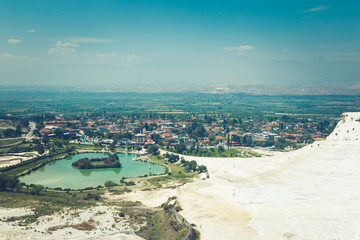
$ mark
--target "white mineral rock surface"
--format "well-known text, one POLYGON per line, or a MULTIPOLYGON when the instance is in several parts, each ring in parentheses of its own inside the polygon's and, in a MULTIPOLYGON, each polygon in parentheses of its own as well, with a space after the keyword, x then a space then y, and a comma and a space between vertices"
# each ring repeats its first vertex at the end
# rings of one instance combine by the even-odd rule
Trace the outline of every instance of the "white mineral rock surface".
POLYGON ((99 239, 106 240, 118 239, 123 240, 140 240, 144 238, 136 236, 131 228, 129 223, 126 219, 118 221, 118 212, 115 207, 101 206, 97 206, 84 210, 70 210, 68 209, 49 216, 40 217, 36 222, 26 226, 20 226, 17 221, 5 221, 10 217, 15 217, 33 214, 32 210, 20 208, 10 209, 4 208, 0 208, 0 239, 47 239, 45 240, 76 239, 78 240, 83 239, 95 240, 99 239), (79 224, 91 220, 94 225, 95 229, 87 231, 79 230, 69 226, 79 224), (54 227, 59 227, 59 230, 49 231, 49 229, 54 227), (70 227, 60 227, 65 225, 70 227))
POLYGON ((194 158, 199 164, 204 164, 209 168, 210 179, 187 184, 179 190, 178 198, 183 210, 181 214, 191 223, 195 223, 202 234, 202 239, 348 239, 360 239, 360 113, 344 113, 341 120, 331 135, 324 141, 314 143, 296 151, 288 153, 284 153, 269 157, 246 159, 212 159, 188 157, 187 161, 194 158))

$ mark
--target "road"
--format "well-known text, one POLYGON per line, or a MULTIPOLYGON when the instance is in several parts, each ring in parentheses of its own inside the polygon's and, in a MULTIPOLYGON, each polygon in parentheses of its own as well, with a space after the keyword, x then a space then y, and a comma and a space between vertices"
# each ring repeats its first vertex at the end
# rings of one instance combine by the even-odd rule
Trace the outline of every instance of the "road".
POLYGON ((31 140, 33 136, 33 132, 36 127, 36 126, 35 122, 29 122, 29 127, 30 129, 28 133, 25 138, 26 138, 27 141, 31 140))

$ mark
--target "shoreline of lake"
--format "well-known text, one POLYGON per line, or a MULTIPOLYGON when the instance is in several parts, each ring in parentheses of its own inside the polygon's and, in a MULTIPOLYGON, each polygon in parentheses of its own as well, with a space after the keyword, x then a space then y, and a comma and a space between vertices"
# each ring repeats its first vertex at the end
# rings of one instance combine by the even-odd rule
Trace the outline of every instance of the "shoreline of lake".
POLYGON ((89 187, 96 187, 104 184, 105 181, 110 180, 118 183, 123 177, 128 178, 133 178, 145 176, 165 174, 167 173, 167 168, 159 164, 150 162, 140 161, 134 161, 133 159, 139 157, 133 153, 118 153, 122 167, 120 168, 92 169, 78 169, 71 166, 72 162, 84 157, 100 157, 106 154, 97 152, 95 153, 79 153, 65 158, 50 162, 38 169, 20 178, 21 181, 27 184, 39 184, 45 187, 54 188, 56 187, 76 189, 83 189, 89 187))

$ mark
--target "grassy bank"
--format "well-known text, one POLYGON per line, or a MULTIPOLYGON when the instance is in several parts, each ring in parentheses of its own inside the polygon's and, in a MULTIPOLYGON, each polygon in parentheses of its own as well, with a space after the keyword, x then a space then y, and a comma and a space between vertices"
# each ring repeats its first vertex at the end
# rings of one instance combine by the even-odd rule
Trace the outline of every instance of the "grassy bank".
POLYGON ((164 239, 174 240, 181 239, 200 239, 200 235, 199 232, 195 231, 192 225, 183 218, 178 212, 181 208, 176 201, 176 198, 171 198, 160 207, 150 209, 148 208, 124 208, 120 210, 120 216, 128 216, 131 224, 137 235, 149 240, 164 239), (169 205, 169 202, 172 202, 172 205, 169 205))
POLYGON ((3 147, 7 145, 11 145, 22 142, 25 139, 23 138, 10 138, 8 139, 0 139, 0 147, 3 147))
MULTIPOLYGON (((220 150, 216 148, 211 148, 213 149, 196 149, 192 150, 188 149, 181 154, 189 156, 206 157, 226 158, 233 157, 249 158, 256 157, 261 157, 261 154, 252 151, 248 149, 242 148, 232 148, 221 150, 220 150)), ((171 149, 163 149, 170 152, 173 150, 171 149)))
POLYGON ((68 153, 58 152, 60 153, 55 153, 38 157, 35 158, 30 160, 19 163, 19 164, 8 167, 2 168, 1 167, 0 172, 5 173, 9 175, 13 175, 18 176, 20 175, 29 173, 29 171, 35 170, 48 163, 52 161, 56 161, 56 160, 64 158, 70 154, 74 154, 74 152, 68 153))
POLYGON ((90 150, 99 151, 103 149, 105 147, 96 146, 92 145, 80 144, 76 144, 72 143, 68 145, 71 147, 74 147, 79 150, 90 150))
POLYGON ((192 181, 192 180, 197 174, 198 173, 190 172, 186 172, 184 168, 181 166, 175 163, 169 163, 166 159, 161 156, 154 156, 150 158, 150 160, 155 163, 164 165, 168 167, 168 171, 167 175, 161 176, 156 177, 148 179, 147 181, 151 186, 156 188, 160 188, 169 183, 174 183, 181 184, 192 181))
POLYGON ((38 195, 31 195, 30 190, 24 189, 23 192, 13 193, 15 192, 1 192, 0 197, 0 206, 8 208, 17 208, 22 207, 27 208, 33 210, 34 214, 24 216, 15 218, 7 219, 10 221, 20 220, 20 224, 26 225, 26 224, 34 222, 41 216, 50 215, 60 211, 65 208, 75 209, 79 209, 91 207, 96 205, 96 200, 84 200, 85 193, 76 195, 72 194, 68 194, 64 192, 47 191, 43 191, 38 195))

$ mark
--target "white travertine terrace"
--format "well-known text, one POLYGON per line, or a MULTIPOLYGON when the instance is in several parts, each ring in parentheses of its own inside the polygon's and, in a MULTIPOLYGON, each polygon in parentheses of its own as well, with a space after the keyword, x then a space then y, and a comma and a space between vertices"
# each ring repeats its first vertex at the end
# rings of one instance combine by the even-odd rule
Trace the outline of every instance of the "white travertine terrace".
POLYGON ((245 159, 212 159, 188 157, 188 159, 195 159, 198 163, 207 165, 210 175, 210 179, 189 184, 180 189, 178 195, 179 201, 184 210, 181 213, 188 221, 197 225, 202 235, 202 239, 339 239, 360 239, 360 113, 344 113, 337 126, 325 141, 316 142, 294 152, 278 154, 272 157, 245 159))

